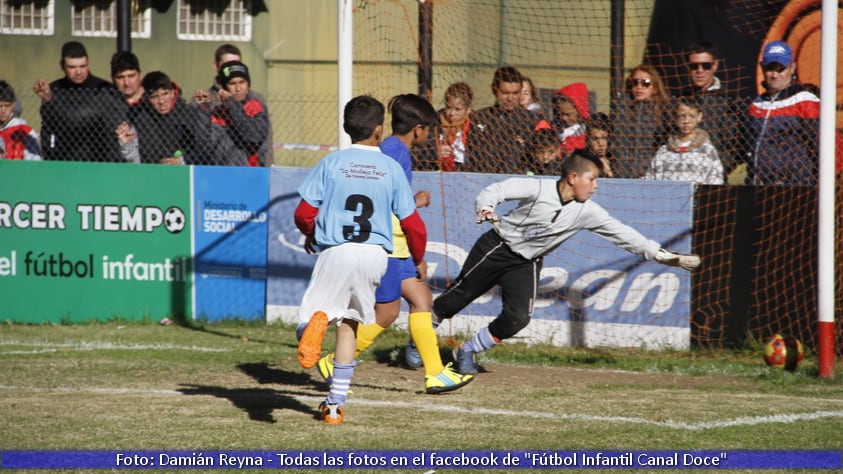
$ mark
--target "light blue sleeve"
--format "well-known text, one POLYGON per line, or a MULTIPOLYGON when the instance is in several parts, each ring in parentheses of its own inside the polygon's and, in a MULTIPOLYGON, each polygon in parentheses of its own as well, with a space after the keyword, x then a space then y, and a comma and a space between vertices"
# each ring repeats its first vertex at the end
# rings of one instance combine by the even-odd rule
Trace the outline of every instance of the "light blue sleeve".
POLYGON ((395 183, 395 191, 393 197, 393 213, 401 220, 411 215, 416 210, 415 199, 414 195, 406 176, 400 166, 397 162, 393 162, 401 173, 396 175, 395 183))

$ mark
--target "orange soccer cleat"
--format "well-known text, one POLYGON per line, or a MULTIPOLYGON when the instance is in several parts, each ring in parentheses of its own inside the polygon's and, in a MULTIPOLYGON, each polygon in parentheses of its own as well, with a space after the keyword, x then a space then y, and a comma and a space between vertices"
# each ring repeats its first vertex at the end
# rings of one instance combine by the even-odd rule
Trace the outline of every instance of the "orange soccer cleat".
POLYGON ((344 412, 344 408, 337 405, 329 405, 325 402, 322 402, 319 407, 321 414, 322 419, 325 423, 337 425, 343 423, 344 412))
POLYGON ((308 369, 315 366, 321 356, 322 343, 327 331, 329 321, 327 315, 321 311, 316 311, 312 315, 308 324, 303 331, 298 347, 297 356, 299 364, 304 368, 308 369))

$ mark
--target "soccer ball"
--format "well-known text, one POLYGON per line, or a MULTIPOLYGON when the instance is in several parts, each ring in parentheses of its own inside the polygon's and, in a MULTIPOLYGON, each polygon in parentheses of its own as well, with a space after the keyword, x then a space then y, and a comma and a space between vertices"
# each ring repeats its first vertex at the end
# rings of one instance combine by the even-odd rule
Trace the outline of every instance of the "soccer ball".
POLYGON ((764 359, 767 365, 773 367, 793 371, 797 368, 799 363, 804 359, 804 348, 801 342, 793 336, 783 336, 780 334, 775 334, 768 340, 764 346, 764 359))
POLYGON ((164 217, 164 224, 166 229, 171 233, 176 234, 182 231, 185 227, 186 219, 182 210, 177 207, 171 207, 166 210, 164 217))

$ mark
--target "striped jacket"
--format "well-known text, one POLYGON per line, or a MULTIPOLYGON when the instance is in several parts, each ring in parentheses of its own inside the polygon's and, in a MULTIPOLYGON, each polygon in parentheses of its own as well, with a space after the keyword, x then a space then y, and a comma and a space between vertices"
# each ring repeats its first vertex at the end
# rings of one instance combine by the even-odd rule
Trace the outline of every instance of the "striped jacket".
POLYGON ((750 129, 753 137, 750 153, 750 164, 753 175, 752 184, 816 185, 818 176, 818 145, 820 100, 817 88, 813 85, 801 84, 795 84, 775 94, 765 93, 755 98, 749 106, 750 129))

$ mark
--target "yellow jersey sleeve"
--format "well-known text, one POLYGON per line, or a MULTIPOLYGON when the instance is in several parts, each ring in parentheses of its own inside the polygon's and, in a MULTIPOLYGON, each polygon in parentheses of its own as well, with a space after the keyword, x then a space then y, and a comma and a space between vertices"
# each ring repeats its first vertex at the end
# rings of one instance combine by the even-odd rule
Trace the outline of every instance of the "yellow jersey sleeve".
POLYGON ((391 257, 402 258, 408 258, 411 256, 407 242, 406 237, 401 228, 399 219, 394 215, 392 215, 393 239, 393 251, 390 255, 391 257))

